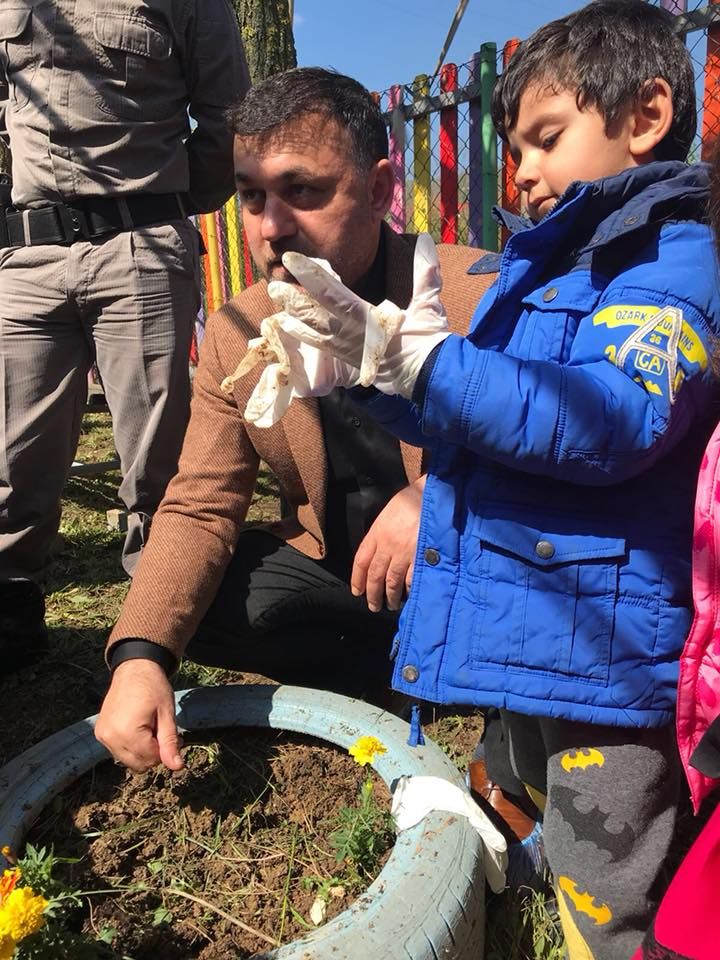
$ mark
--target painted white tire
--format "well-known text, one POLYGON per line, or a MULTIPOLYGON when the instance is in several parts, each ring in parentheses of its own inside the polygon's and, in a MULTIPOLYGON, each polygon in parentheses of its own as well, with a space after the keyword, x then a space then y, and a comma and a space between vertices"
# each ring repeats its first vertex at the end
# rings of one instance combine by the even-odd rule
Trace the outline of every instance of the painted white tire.
MULTIPOLYGON (((398 837, 390 858, 370 888, 339 916, 301 939, 256 957, 264 960, 482 960, 484 948, 485 884, 481 840, 465 818, 436 812, 398 837)), ((388 749, 372 766, 389 787, 401 775, 441 776, 462 787, 464 782, 458 770, 433 742, 414 748, 407 746, 408 725, 393 715, 360 701, 321 691, 289 686, 236 685, 190 689, 176 694, 178 724, 184 731, 236 726, 267 727, 308 734, 347 748, 364 734, 378 737, 388 749)), ((95 716, 68 727, 37 744, 0 769, 0 842, 18 850, 30 825, 54 796, 108 755, 93 735, 95 716)))

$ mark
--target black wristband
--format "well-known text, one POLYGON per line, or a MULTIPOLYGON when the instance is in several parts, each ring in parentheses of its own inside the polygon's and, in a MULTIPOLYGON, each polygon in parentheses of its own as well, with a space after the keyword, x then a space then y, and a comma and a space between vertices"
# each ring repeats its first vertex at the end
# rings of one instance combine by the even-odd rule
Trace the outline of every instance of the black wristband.
POLYGON ((129 638, 118 642, 111 648, 108 658, 108 664, 111 675, 120 664, 130 659, 142 659, 149 660, 160 665, 168 677, 177 669, 178 659, 167 649, 149 640, 138 638, 129 638))

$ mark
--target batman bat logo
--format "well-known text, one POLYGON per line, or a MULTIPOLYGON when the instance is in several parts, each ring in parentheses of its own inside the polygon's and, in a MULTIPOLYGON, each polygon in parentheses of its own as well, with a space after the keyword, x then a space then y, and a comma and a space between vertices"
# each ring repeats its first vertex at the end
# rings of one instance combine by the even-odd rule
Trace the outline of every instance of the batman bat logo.
POLYGON ((566 876, 559 876, 558 886, 569 898, 577 911, 586 915, 598 926, 606 924, 612 920, 612 911, 606 903, 597 904, 593 895, 586 891, 580 892, 576 883, 566 876))
POLYGON ((579 749, 564 755, 561 760, 561 766, 568 773, 576 769, 580 769, 584 770, 591 766, 603 767, 605 760, 604 755, 598 750, 594 748, 587 749, 579 749))
POLYGON ((626 858, 632 848, 635 836, 629 824, 625 824, 619 833, 608 831, 604 826, 611 815, 603 813, 597 805, 586 814, 578 811, 574 803, 575 798, 582 794, 561 785, 553 784, 550 791, 550 803, 574 831, 576 842, 585 841, 592 843, 600 850, 606 850, 610 855, 610 864, 626 858))

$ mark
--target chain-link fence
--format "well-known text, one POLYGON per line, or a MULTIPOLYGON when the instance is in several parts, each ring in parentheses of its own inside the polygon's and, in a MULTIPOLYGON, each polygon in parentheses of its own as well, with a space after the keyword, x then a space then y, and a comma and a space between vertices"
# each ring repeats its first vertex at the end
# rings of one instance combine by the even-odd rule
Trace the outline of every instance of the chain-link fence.
MULTIPOLYGON (((419 76, 409 83, 394 85, 376 96, 387 121, 390 138, 390 158, 396 172, 396 188, 389 220, 395 230, 412 232, 429 231, 438 242, 467 244, 494 250, 503 242, 491 213, 494 204, 518 208, 512 161, 494 131, 489 111, 491 88, 519 40, 510 38, 499 50, 495 43, 485 43, 471 61, 462 65, 446 64, 437 77, 419 76)), ((706 5, 697 0, 662 0, 661 4, 676 15, 677 30, 683 34, 694 65, 699 118, 698 133, 690 159, 708 159, 710 148, 720 132, 720 0, 706 5)), ((243 235, 237 198, 232 198, 219 213, 199 218, 209 255, 203 258, 204 310, 211 312, 253 280, 253 268, 243 235)))

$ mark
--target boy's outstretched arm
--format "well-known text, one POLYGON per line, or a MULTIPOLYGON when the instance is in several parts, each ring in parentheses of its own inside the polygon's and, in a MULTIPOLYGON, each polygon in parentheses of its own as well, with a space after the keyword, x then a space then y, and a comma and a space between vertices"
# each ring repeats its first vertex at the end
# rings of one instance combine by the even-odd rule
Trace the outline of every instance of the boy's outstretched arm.
MULTIPOLYGON (((706 226, 685 223, 665 226, 656 261, 634 264, 607 285, 593 311, 579 319, 568 361, 528 360, 474 346, 473 337, 448 336, 434 357, 421 394, 413 396, 420 410, 420 424, 424 435, 457 444, 516 469, 591 485, 618 483, 648 468, 680 441, 699 411, 706 410, 711 391, 710 356, 720 331, 720 301, 712 243, 706 226), (697 234, 688 243, 688 230, 697 234)), ((376 397, 372 404, 375 415, 391 426, 396 407, 391 398, 376 397)), ((484 324, 492 323, 491 313, 484 318, 484 324)))

